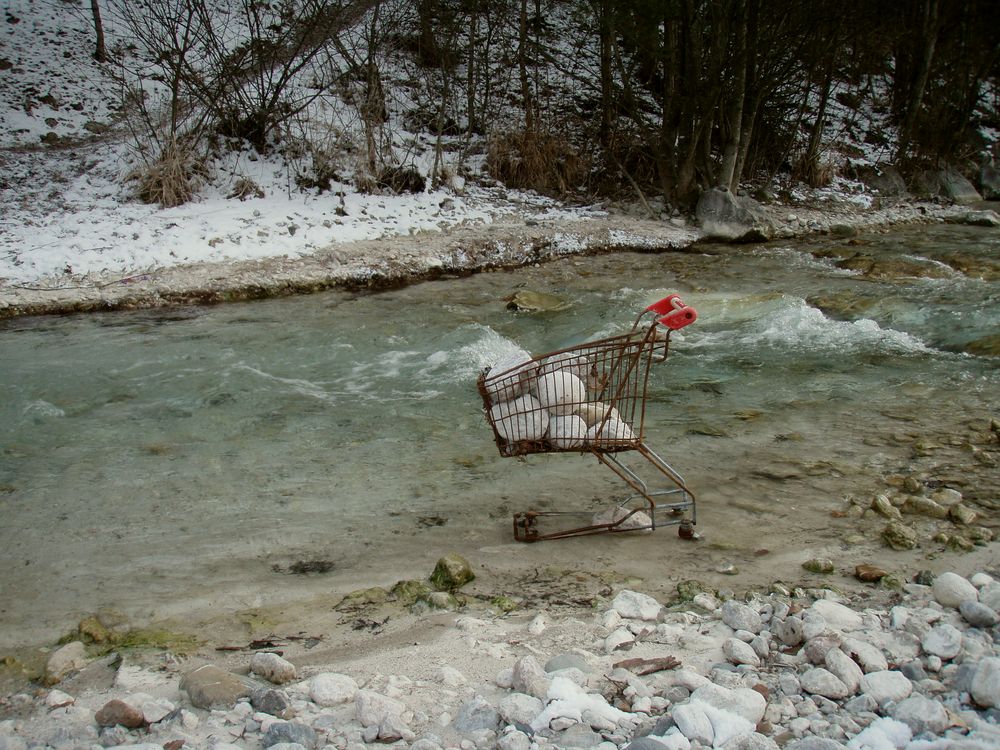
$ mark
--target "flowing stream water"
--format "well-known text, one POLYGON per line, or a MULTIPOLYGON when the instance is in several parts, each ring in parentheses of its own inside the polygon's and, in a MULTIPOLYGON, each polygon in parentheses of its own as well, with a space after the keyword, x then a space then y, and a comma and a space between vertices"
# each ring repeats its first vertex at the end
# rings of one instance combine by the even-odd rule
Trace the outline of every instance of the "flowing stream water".
POLYGON ((575 257, 532 268, 427 282, 379 294, 330 293, 225 306, 13 320, 0 326, 0 648, 21 645, 69 631, 84 614, 111 607, 135 618, 192 617, 427 576, 440 554, 458 550, 497 579, 542 566, 615 571, 660 581, 666 589, 682 578, 711 577, 723 563, 737 564, 753 579, 773 580, 818 553, 846 561, 879 552, 877 523, 830 518, 848 494, 886 491, 893 479, 919 472, 928 485, 959 488, 989 526, 999 483, 988 440, 990 417, 999 417, 1000 232, 972 227, 910 227, 856 241, 821 239, 747 247, 700 247, 693 252, 575 257), (479 369, 517 346, 539 353, 625 330, 644 306, 675 290, 700 312, 698 322, 673 337, 670 357, 651 374, 645 437, 685 478, 698 497, 699 544, 680 541, 670 528, 645 536, 616 535, 525 545, 512 541, 510 513, 531 508, 600 509, 624 494, 622 483, 590 457, 563 454, 516 460, 498 456, 474 384, 479 369), (503 299, 521 288, 558 295, 567 303, 561 310, 534 313, 509 311, 503 299), (294 575, 303 562, 322 563, 325 574, 294 575))

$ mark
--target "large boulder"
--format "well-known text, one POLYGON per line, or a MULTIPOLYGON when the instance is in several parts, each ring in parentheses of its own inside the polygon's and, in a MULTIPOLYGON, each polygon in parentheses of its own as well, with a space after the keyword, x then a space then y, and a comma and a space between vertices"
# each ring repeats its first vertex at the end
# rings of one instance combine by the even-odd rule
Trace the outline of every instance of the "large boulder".
POLYGON ((897 168, 891 165, 873 166, 862 170, 859 174, 860 179, 869 187, 878 192, 881 196, 886 197, 906 198, 910 196, 904 179, 897 168))
POLYGON ((707 238, 737 243, 742 242, 759 242, 771 240, 774 235, 774 228, 760 205, 748 197, 738 197, 725 187, 718 187, 707 190, 701 195, 696 208, 696 217, 707 238))
POLYGON ((1000 200, 1000 169, 993 165, 985 164, 980 169, 979 179, 980 189, 984 200, 1000 200))
POLYGON ((959 204, 967 204, 982 201, 982 197, 969 180, 964 177, 956 168, 950 166, 944 169, 923 171, 915 176, 914 187, 918 197, 940 197, 949 199, 959 204))

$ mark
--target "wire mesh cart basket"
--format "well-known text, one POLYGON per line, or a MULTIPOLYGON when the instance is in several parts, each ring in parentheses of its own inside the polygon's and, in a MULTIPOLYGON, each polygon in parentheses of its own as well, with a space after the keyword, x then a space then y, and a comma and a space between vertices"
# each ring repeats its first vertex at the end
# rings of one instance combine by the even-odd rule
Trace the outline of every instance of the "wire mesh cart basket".
POLYGON ((535 357, 512 357, 480 372, 478 386, 487 419, 502 457, 523 457, 531 454, 570 452, 590 454, 616 474, 634 493, 601 514, 577 510, 527 511, 513 514, 514 539, 527 542, 603 533, 653 530, 661 526, 678 525, 681 538, 693 538, 696 519, 696 499, 680 475, 643 441, 650 365, 664 362, 669 351, 670 333, 695 321, 698 313, 673 294, 644 309, 627 333, 574 346, 535 357), (637 468, 624 465, 617 454, 635 450, 643 460, 637 468))

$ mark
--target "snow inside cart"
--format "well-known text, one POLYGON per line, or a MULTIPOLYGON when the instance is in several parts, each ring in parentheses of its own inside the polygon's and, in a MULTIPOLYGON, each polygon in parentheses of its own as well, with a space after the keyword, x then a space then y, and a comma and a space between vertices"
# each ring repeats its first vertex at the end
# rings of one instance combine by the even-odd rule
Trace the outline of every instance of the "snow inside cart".
POLYGON ((500 362, 479 374, 478 385, 487 419, 502 457, 520 457, 537 453, 589 453, 619 476, 634 493, 600 515, 581 510, 527 511, 514 514, 514 537, 519 541, 534 541, 600 533, 651 530, 661 526, 678 525, 680 536, 691 539, 696 518, 695 498, 679 474, 644 442, 647 384, 651 365, 665 361, 669 350, 670 333, 695 321, 697 313, 674 294, 650 306, 639 315, 628 333, 585 343, 543 355, 500 362), (641 470, 625 466, 616 454, 635 450, 644 460, 641 470))

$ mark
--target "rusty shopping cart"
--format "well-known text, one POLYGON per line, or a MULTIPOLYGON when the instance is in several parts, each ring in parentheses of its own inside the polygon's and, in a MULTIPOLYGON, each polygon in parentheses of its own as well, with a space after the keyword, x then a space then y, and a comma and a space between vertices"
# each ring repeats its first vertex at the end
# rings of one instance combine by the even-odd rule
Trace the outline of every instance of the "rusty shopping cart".
POLYGON ((477 379, 486 417, 502 457, 520 457, 537 453, 589 453, 619 476, 634 493, 600 513, 577 510, 528 511, 515 513, 513 521, 515 539, 528 542, 602 533, 653 530, 659 526, 678 525, 681 538, 692 538, 696 514, 695 497, 679 474, 643 441, 649 366, 666 360, 671 333, 695 321, 697 312, 673 294, 643 310, 628 333, 585 343, 534 357, 513 357, 484 370, 477 379), (626 466, 617 454, 634 450, 644 459, 639 468, 626 466))

